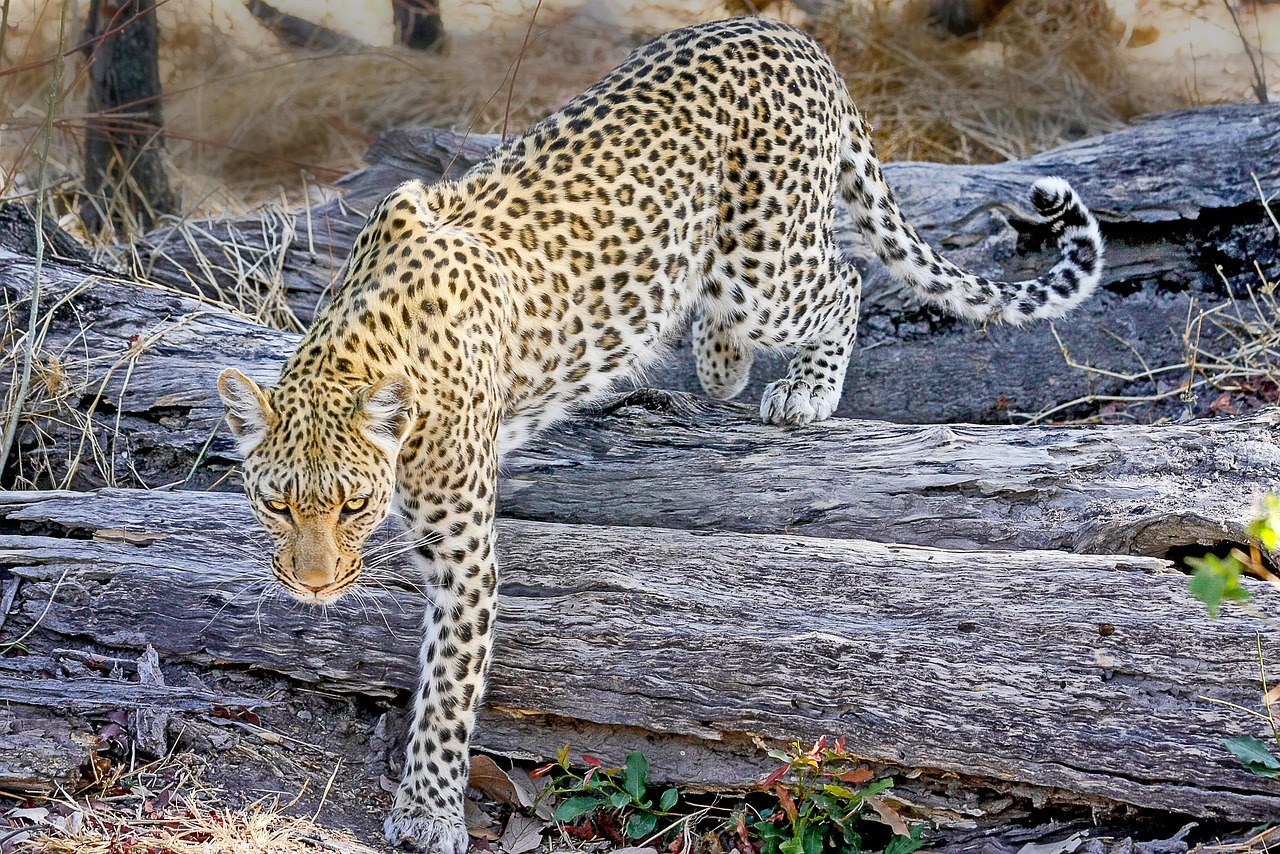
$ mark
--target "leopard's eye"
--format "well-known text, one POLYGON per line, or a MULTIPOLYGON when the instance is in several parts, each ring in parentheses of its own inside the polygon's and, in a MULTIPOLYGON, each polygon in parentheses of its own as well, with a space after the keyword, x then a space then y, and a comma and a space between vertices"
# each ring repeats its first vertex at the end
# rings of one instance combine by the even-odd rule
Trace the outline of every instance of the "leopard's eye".
POLYGON ((290 511, 289 505, 284 502, 276 500, 268 500, 264 502, 270 511, 279 514, 288 514, 290 511))
POLYGON ((364 509, 368 503, 368 497, 357 497, 349 500, 345 502, 342 508, 342 514, 348 514, 355 513, 364 509))

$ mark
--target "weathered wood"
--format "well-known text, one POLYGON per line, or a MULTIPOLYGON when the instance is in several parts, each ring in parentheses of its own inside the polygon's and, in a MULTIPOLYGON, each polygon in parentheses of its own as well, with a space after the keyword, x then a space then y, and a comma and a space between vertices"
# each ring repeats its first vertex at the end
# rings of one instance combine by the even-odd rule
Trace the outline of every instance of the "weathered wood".
MULTIPOLYGON (((1050 803, 1128 804, 1201 816, 1255 820, 1280 811, 1280 783, 1248 775, 1218 743, 1221 736, 1254 729, 1254 721, 1213 702, 1257 703, 1256 621, 1233 608, 1213 622, 1186 592, 1186 578, 1153 559, 1032 552, 956 552, 844 540, 506 522, 499 527, 503 577, 493 681, 477 742, 493 751, 547 755, 566 742, 620 759, 619 750, 642 747, 675 762, 655 766, 655 775, 714 785, 743 785, 764 766, 751 741, 847 735, 852 751, 878 767, 920 769, 915 787, 957 810, 945 777, 956 774, 985 786, 1008 787, 1050 803)), ((263 598, 262 537, 238 495, 108 491, 98 494, 0 493, 0 559, 26 581, 19 592, 23 623, 43 615, 40 630, 133 649, 152 643, 165 659, 259 667, 332 690, 389 695, 414 686, 421 597, 399 589, 367 589, 361 603, 342 603, 319 613, 274 597, 263 598), (28 527, 73 538, 19 533, 28 527)), ((1275 614, 1280 594, 1250 582, 1257 607, 1275 614)), ((1280 652, 1273 633, 1260 639, 1269 659, 1280 652)))
MULTIPOLYGON (((154 755, 165 755, 167 712, 209 713, 218 708, 252 709, 269 707, 273 704, 260 698, 225 695, 197 688, 156 684, 156 680, 134 682, 98 677, 65 679, 39 675, 31 677, 0 675, 0 791, 50 794, 60 789, 73 791, 93 778, 85 776, 97 751, 104 745, 88 718, 113 712, 128 712, 130 729, 140 746, 154 755)), ((0 661, 0 670, 18 670, 10 660, 0 661)), ((146 661, 147 652, 138 661, 146 661)))
POLYGON ((356 40, 297 16, 286 13, 263 0, 246 0, 245 5, 252 15, 285 43, 298 47, 315 50, 330 51, 342 50, 353 51, 359 50, 364 47, 356 40))
POLYGON ((1194 422, 1182 425, 1051 428, 962 425, 916 426, 838 419, 811 430, 782 431, 760 424, 752 412, 708 403, 692 414, 656 412, 637 406, 603 414, 581 416, 505 459, 499 512, 515 518, 572 523, 644 526, 856 538, 958 549, 1059 549, 1080 552, 1165 556, 1173 547, 1245 540, 1256 494, 1280 490, 1280 411, 1269 411, 1251 418, 1194 422))
POLYGON ((121 710, 140 709, 209 712, 220 706, 250 709, 268 707, 271 703, 260 698, 224 695, 192 687, 157 685, 103 678, 62 679, 50 678, 27 678, 0 676, 0 705, 9 706, 17 704, 85 715, 121 710))
POLYGON ((78 714, 0 705, 0 791, 49 795, 60 790, 74 791, 90 780, 83 769, 103 743, 94 733, 94 727, 78 714))
MULTIPOLYGON (((224 310, 162 287, 142 287, 113 272, 90 266, 69 267, 48 263, 42 272, 43 296, 41 311, 49 322, 39 342, 40 359, 26 409, 30 419, 21 432, 6 478, 57 485, 92 486, 106 483, 155 486, 191 478, 191 483, 205 487, 223 477, 232 466, 225 434, 218 430, 223 411, 216 397, 216 375, 223 362, 243 365, 258 381, 273 382, 298 336, 257 325, 224 310), (191 474, 198 461, 208 463, 191 474)), ((6 300, 15 353, 24 330, 34 264, 29 258, 0 250, 0 291, 6 300)), ((0 400, 10 400, 10 371, 0 377, 0 400)))
POLYGON ((392 0, 397 40, 403 46, 419 50, 424 50, 441 47, 444 36, 444 29, 438 0, 392 0))
MULTIPOLYGON (((698 399, 694 415, 664 414, 630 406, 602 416, 581 416, 507 458, 500 512, 522 518, 598 524, 799 533, 960 548, 1050 548, 1163 556, 1171 547, 1240 539, 1257 492, 1280 491, 1280 449, 1275 440, 1276 414, 1240 420, 1214 420, 1157 428, 1122 426, 1072 428, 907 426, 836 419, 801 432, 761 425, 751 410, 698 399)), ((32 400, 45 413, 20 434, 25 474, 41 458, 52 468, 36 481, 43 485, 161 485, 180 482, 203 488, 223 480, 238 459, 216 396, 215 375, 224 364, 237 364, 261 382, 272 382, 297 336, 261 327, 173 292, 138 286, 109 275, 49 265, 44 276, 49 306, 75 292, 56 312, 41 351, 61 378, 57 395, 38 385, 32 400), (54 450, 39 453, 37 426, 54 450), (82 443, 85 422, 93 423, 93 442, 82 443)), ((0 286, 16 306, 26 293, 14 285, 30 276, 30 260, 0 252, 0 286)))
MULTIPOLYGON (((1071 180, 1101 219, 1108 244, 1104 291, 1056 325, 1069 352, 1097 367, 1121 374, 1141 374, 1144 367, 1133 348, 1153 367, 1182 362, 1186 355, 1182 336, 1188 316, 1225 298, 1220 265, 1238 295, 1257 283, 1256 260, 1271 279, 1280 271, 1280 242, 1259 201, 1254 175, 1269 194, 1280 184, 1280 105, 1223 105, 1159 116, 1121 131, 1006 164, 970 166, 890 162, 885 172, 911 221, 953 260, 975 271, 1012 278, 1034 275, 1052 261, 1055 253, 1011 212, 1036 178, 1055 173, 1071 180)), ((863 271, 867 284, 859 352, 847 376, 840 415, 911 422, 1006 421, 1013 414, 1034 413, 1088 394, 1148 395, 1157 390, 1155 380, 1130 380, 1069 369, 1047 324, 986 330, 904 304, 903 291, 871 256, 842 208, 836 237, 863 271)), ((457 177, 496 142, 496 137, 419 129, 389 131, 366 154, 371 166, 344 179, 347 197, 286 217, 265 213, 229 221, 190 222, 153 232, 137 246, 144 274, 184 287, 283 286, 298 318, 309 319, 345 259, 366 211, 403 179, 457 177)), ((648 375, 652 384, 688 391, 699 390, 687 348, 682 347, 666 365, 648 375)), ((782 372, 779 358, 761 358, 743 398, 758 401, 762 386, 782 372)))
MULTIPOLYGON (((14 252, 34 257, 37 252, 37 226, 35 214, 24 201, 7 201, 0 204, 0 246, 14 252)), ((41 217, 40 230, 44 236, 44 257, 51 259, 60 259, 71 262, 91 262, 90 252, 61 228, 53 217, 41 217)))

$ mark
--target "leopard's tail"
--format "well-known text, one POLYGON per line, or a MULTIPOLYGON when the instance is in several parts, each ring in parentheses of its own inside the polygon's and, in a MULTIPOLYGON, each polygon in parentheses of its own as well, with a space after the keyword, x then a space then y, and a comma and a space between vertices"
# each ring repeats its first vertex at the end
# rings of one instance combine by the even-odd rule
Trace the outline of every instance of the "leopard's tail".
POLYGON ((841 157, 840 189, 865 237, 894 276, 912 287, 922 300, 938 305, 954 315, 979 320, 1002 320, 1018 326, 1036 319, 1060 317, 1087 298, 1099 283, 1103 261, 1103 243, 1098 224, 1067 181, 1054 177, 1037 180, 1031 190, 1030 201, 1057 239, 1061 258, 1051 269, 1037 278, 1015 282, 995 281, 963 271, 924 242, 913 227, 905 221, 893 193, 886 183, 862 119, 855 114, 852 133, 846 140, 841 157))

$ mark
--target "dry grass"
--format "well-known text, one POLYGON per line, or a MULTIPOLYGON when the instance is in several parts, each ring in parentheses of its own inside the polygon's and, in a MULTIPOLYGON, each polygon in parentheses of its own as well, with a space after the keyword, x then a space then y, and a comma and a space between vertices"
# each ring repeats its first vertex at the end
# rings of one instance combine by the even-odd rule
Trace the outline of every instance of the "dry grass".
POLYGON ((167 335, 197 319, 204 309, 185 315, 162 319, 142 329, 123 351, 104 350, 90 356, 87 342, 93 331, 82 322, 77 334, 54 348, 48 345, 46 336, 55 313, 74 312, 75 299, 91 287, 111 287, 111 278, 91 277, 43 306, 34 331, 29 331, 25 316, 29 306, 0 305, 0 389, 0 422, 16 410, 17 380, 27 353, 26 337, 33 334, 31 381, 21 408, 20 443, 15 443, 5 473, 7 486, 14 488, 68 489, 81 478, 107 486, 173 486, 146 482, 130 465, 126 439, 119 430, 119 414, 125 405, 106 392, 118 379, 122 398, 139 357, 157 345, 167 335), (87 408, 79 408, 83 400, 93 401, 87 408), (117 412, 113 426, 107 412, 117 412))
POLYGON ((930 35, 926 2, 897 3, 874 0, 858 14, 837 16, 819 23, 816 32, 843 71, 857 102, 874 126, 878 149, 884 159, 914 159, 947 162, 993 162, 1022 157, 1072 140, 1117 129, 1136 114, 1179 105, 1177 100, 1134 74, 1120 49, 1124 29, 1102 0, 1023 0, 1013 5, 976 39, 940 39, 930 35))
MULTIPOLYGON (((1209 406, 1214 413, 1231 414, 1280 401, 1280 297, 1277 292, 1280 282, 1269 279, 1261 266, 1255 262, 1256 281, 1245 284, 1243 292, 1224 276, 1223 283, 1231 301, 1201 312, 1188 325, 1186 339, 1190 363, 1208 386, 1219 394, 1209 406)), ((1270 197, 1258 186, 1260 201, 1280 240, 1280 224, 1274 196, 1270 197)))
MULTIPOLYGON (((509 73, 525 36, 526 17, 481 35, 458 35, 441 56, 391 47, 324 55, 282 46, 239 12, 195 0, 160 0, 166 146, 185 215, 237 213, 265 199, 301 199, 309 181, 327 182, 356 167, 373 134, 395 125, 431 124, 481 132, 521 128, 554 110, 621 59, 638 36, 583 14, 544 11, 538 18, 507 107, 509 73)), ((877 126, 882 156, 983 162, 1024 155, 1068 139, 1115 128, 1136 112, 1173 105, 1175 98, 1147 93, 1131 76, 1118 47, 1124 28, 1113 21, 1101 0, 1023 0, 1002 16, 977 42, 938 39, 926 23, 922 0, 866 0, 813 27, 842 67, 863 109, 877 126)), ((61 0, 17 0, 16 26, 5 41, 0 110, 12 118, 0 140, 0 196, 30 190, 31 144, 40 121, 61 0)), ((48 169, 68 190, 75 181, 85 116, 84 74, 73 70, 64 89, 48 169)), ((721 4, 710 2, 662 17, 663 27, 721 15, 721 4)), ((65 225, 75 226, 71 196, 54 199, 65 225)), ((627 30, 643 31, 643 22, 627 20, 627 30)))
MULTIPOLYGON (((182 202, 182 215, 233 214, 284 192, 294 203, 304 195, 308 182, 328 182, 360 165, 363 152, 376 133, 396 125, 426 124, 495 132, 508 118, 511 129, 520 129, 555 109, 619 61, 631 46, 626 38, 594 22, 565 15, 540 17, 507 106, 508 75, 525 35, 519 28, 457 40, 441 55, 390 47, 324 55, 285 46, 259 31, 247 39, 243 20, 229 23, 209 14, 177 14, 180 9, 201 9, 196 0, 161 0, 162 72, 164 87, 165 146, 182 202)), ((0 197, 32 190, 33 143, 42 120, 60 0, 25 0, 32 7, 6 39, 0 89, 0 112, 12 118, 0 139, 0 197)), ((72 72, 61 96, 48 172, 71 188, 78 170, 85 119, 85 74, 72 72)), ((65 225, 76 231, 70 195, 55 199, 65 225)), ((72 20, 71 32, 79 32, 83 22, 72 20)))
POLYGON ((349 854, 370 854, 374 851, 346 834, 321 827, 312 820, 285 813, 287 807, 274 798, 262 800, 241 809, 226 808, 220 792, 202 781, 201 768, 204 760, 192 753, 174 754, 136 769, 115 768, 90 790, 74 795, 28 798, 23 806, 0 813, 9 827, 0 828, 0 850, 40 852, 44 854, 136 854, 159 852, 170 854, 313 854, 324 851, 345 851, 349 854))

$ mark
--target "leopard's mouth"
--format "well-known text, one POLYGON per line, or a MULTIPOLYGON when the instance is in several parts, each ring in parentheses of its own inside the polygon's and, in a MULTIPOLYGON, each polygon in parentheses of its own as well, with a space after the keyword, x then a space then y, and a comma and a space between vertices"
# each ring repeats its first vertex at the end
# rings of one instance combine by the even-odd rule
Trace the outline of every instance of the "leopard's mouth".
POLYGON ((281 585, 291 597, 300 602, 310 605, 329 605, 335 603, 353 588, 359 573, 353 576, 344 578, 319 587, 311 587, 291 578, 287 579, 277 575, 277 579, 281 585))

